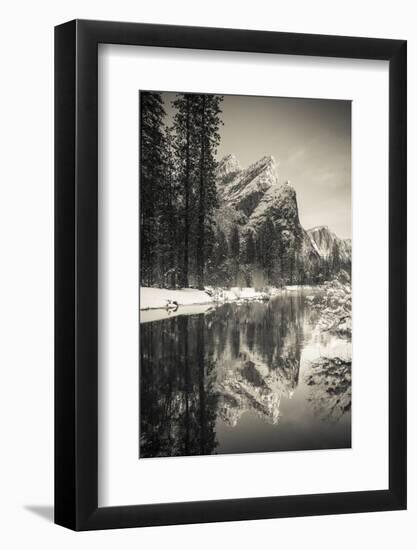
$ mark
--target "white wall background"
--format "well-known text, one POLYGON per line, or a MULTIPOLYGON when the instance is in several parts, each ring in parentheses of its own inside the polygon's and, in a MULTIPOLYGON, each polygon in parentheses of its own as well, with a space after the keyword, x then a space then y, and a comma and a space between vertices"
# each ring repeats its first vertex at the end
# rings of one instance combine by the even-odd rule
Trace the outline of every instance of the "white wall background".
POLYGON ((0 138, 1 142, 0 181, 0 354, 1 376, 0 389, 1 446, 0 461, 0 545, 8 549, 33 547, 46 549, 87 548, 138 548, 226 548, 230 545, 244 549, 262 545, 298 548, 347 549, 368 545, 381 550, 399 545, 412 549, 417 541, 416 445, 417 403, 414 390, 417 382, 415 337, 417 326, 415 284, 409 286, 409 511, 402 512, 244 522, 224 524, 166 527, 76 534, 51 524, 53 488, 53 26, 73 18, 82 18, 261 29, 299 32, 404 38, 408 40, 409 140, 409 281, 415 281, 417 274, 416 250, 417 224, 416 208, 417 88, 417 24, 412 1, 361 1, 339 2, 320 0, 234 2, 215 0, 207 2, 160 0, 148 3, 125 0, 40 0, 33 2, 16 0, 3 6, 1 32, 0 138))

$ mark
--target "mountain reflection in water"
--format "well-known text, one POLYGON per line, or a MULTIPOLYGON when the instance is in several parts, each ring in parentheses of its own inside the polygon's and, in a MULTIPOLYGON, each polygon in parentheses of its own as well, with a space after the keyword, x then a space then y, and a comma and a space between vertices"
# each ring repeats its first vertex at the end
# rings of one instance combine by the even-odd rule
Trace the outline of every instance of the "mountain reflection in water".
POLYGON ((321 333, 315 328, 317 316, 306 297, 312 290, 283 293, 266 303, 226 304, 202 313, 193 313, 142 323, 140 327, 140 457, 174 456, 350 447, 351 443, 351 347, 350 340, 321 333))

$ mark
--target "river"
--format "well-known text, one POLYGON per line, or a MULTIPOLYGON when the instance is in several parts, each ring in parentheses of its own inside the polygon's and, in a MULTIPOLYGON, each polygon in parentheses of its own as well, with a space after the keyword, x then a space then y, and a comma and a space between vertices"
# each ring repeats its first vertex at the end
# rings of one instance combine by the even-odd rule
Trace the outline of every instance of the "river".
POLYGON ((319 291, 310 288, 283 293, 267 302, 227 303, 214 308, 208 306, 181 308, 171 315, 161 310, 150 319, 143 316, 140 328, 140 458, 235 453, 347 448, 351 447, 351 338, 332 335, 317 328, 318 313, 311 305, 311 295, 319 291))

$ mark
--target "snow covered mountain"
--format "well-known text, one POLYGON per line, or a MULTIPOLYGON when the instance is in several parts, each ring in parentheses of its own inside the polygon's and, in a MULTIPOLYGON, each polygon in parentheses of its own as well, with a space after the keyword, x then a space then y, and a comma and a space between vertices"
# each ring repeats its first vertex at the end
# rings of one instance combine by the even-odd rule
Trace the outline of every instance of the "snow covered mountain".
POLYGON ((309 229, 307 232, 316 248, 322 258, 328 259, 332 257, 336 247, 342 261, 349 261, 351 258, 351 239, 342 239, 336 236, 337 235, 329 230, 328 226, 322 225, 324 226, 319 226, 309 229))
POLYGON ((229 154, 222 159, 217 168, 217 178, 221 181, 226 181, 231 179, 238 173, 242 170, 240 165, 237 159, 233 154, 229 154))
MULTIPOLYGON (((244 250, 248 239, 259 240, 258 249, 262 248, 262 242, 267 247, 267 251, 257 250, 257 253, 275 255, 275 265, 285 260, 287 265, 280 265, 276 276, 291 282, 299 282, 296 277, 306 280, 314 273, 319 273, 321 263, 325 262, 330 263, 337 244, 342 264, 351 260, 350 242, 340 239, 325 227, 315 228, 307 232, 301 225, 299 218, 296 192, 289 182, 279 183, 276 162, 273 156, 265 156, 243 170, 234 155, 228 155, 220 161, 217 171, 217 183, 219 206, 216 216, 217 225, 226 235, 230 235, 233 225, 238 227, 241 240, 241 250, 244 250)), ((263 267, 269 262, 265 261, 263 267)))
POLYGON ((241 210, 248 216, 250 216, 263 199, 265 194, 269 191, 274 191, 279 187, 276 170, 276 164, 273 157, 264 157, 244 170, 238 168, 239 164, 234 155, 229 155, 220 162, 218 169, 218 190, 223 202, 241 210))

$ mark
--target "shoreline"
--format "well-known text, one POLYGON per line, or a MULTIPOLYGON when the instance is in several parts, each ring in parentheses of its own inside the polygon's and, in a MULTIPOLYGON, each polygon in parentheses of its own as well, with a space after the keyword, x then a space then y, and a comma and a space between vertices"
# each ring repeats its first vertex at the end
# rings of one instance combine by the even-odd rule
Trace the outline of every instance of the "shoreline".
POLYGON ((162 309, 167 310, 171 304, 174 304, 172 309, 180 307, 190 306, 216 305, 225 303, 259 301, 268 301, 272 298, 286 292, 295 292, 301 290, 310 290, 319 289, 321 285, 314 286, 310 285, 288 285, 282 288, 270 287, 266 290, 257 290, 251 287, 233 287, 227 289, 208 287, 204 290, 200 290, 192 288, 174 289, 165 289, 149 287, 140 287, 140 311, 145 311, 162 309))

